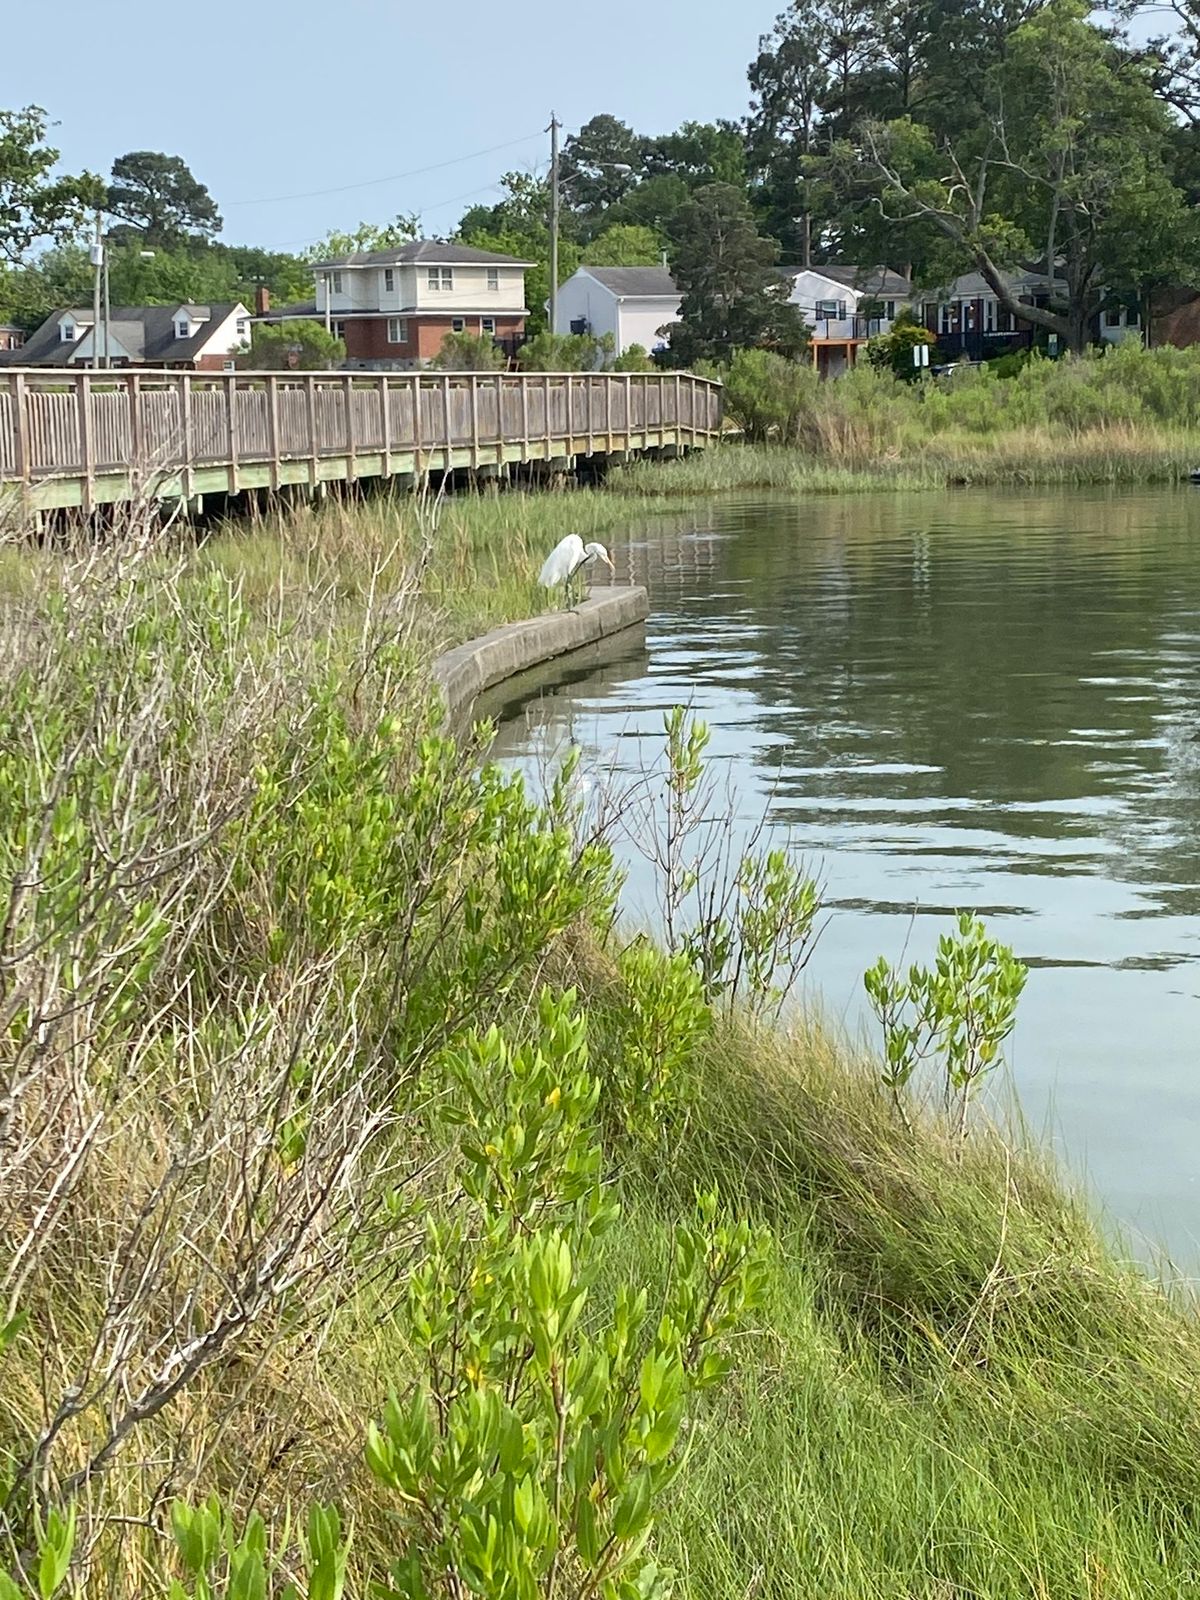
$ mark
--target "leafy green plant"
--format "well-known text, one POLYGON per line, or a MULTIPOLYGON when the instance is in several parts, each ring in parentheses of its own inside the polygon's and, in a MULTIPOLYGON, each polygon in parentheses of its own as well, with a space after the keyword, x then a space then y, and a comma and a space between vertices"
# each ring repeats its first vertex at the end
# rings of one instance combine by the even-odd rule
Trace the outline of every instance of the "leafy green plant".
POLYGON ((492 372, 504 370, 508 357, 492 335, 464 332, 458 333, 448 332, 444 337, 437 353, 430 364, 433 368, 457 372, 477 371, 492 372))
POLYGON ((171 1508, 171 1528, 176 1554, 186 1576, 171 1580, 166 1600, 266 1600, 269 1595, 282 1600, 340 1600, 345 1590, 350 1540, 337 1509, 314 1503, 309 1509, 306 1524, 297 1541, 299 1549, 298 1573, 289 1577, 284 1557, 290 1534, 286 1522, 281 1531, 278 1550, 269 1548, 266 1525, 257 1513, 252 1513, 240 1531, 217 1494, 198 1504, 177 1500, 171 1508))
POLYGON ((959 915, 955 933, 941 936, 933 968, 912 964, 905 978, 882 958, 863 976, 867 994, 882 1026, 885 1061, 884 1080, 905 1123, 909 1123, 902 1096, 918 1067, 928 1059, 936 1060, 942 1073, 944 1108, 952 1115, 960 1137, 965 1136, 970 1103, 982 1078, 999 1064, 1001 1046, 1014 1027, 1016 1008, 1028 971, 1008 947, 988 937, 983 922, 964 911, 959 915))
POLYGON ((597 1241, 613 1226, 618 1209, 602 1188, 594 1118, 601 1085, 588 1069, 583 1019, 574 1013, 574 997, 542 994, 536 1042, 514 1048, 496 1031, 470 1039, 446 1064, 461 1108, 448 1113, 458 1131, 458 1173, 466 1203, 429 1223, 424 1263, 413 1275, 408 1304, 409 1335, 424 1371, 405 1394, 394 1393, 368 1437, 367 1460, 377 1479, 393 1491, 408 1547, 394 1565, 387 1594, 418 1600, 474 1594, 489 1600, 645 1600, 665 1593, 665 1578, 647 1552, 658 1501, 681 1464, 680 1434, 689 1400, 726 1374, 725 1336, 761 1294, 767 1245, 746 1223, 725 1222, 713 1194, 700 1197, 694 1222, 675 1233, 676 1268, 666 1302, 652 1318, 646 1290, 622 1286, 607 1316, 595 1303, 597 1241))

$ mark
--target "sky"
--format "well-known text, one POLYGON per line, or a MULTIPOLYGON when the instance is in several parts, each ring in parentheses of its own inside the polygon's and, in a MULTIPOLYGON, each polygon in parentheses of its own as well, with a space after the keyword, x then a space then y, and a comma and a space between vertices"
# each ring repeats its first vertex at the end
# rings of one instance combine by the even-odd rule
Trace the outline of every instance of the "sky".
POLYGON ((139 148, 180 155, 211 192, 224 218, 223 240, 291 251, 335 230, 418 212, 426 234, 448 234, 468 205, 495 201, 502 172, 546 167, 551 109, 570 133, 596 113, 610 112, 648 135, 669 130, 683 121, 741 116, 747 108, 746 67, 779 7, 773 0, 746 10, 709 0, 614 0, 578 7, 569 0, 523 0, 506 8, 490 0, 210 0, 188 11, 151 0, 58 0, 52 24, 36 5, 7 6, 0 74, 0 106, 41 105, 57 125, 51 132, 65 170, 108 173, 115 156, 139 148))

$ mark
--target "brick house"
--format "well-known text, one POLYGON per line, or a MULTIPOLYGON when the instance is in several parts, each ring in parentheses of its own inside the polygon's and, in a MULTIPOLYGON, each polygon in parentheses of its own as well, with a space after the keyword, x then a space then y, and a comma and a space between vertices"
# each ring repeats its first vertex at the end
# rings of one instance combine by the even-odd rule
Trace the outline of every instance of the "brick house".
MULTIPOLYGON (((250 312, 244 304, 230 303, 111 307, 107 323, 108 366, 124 368, 145 367, 200 371, 232 370, 233 356, 250 341, 250 312)), ((97 348, 103 358, 106 348, 104 322, 97 334, 92 308, 63 308, 52 313, 19 350, 14 363, 22 366, 93 367, 97 348)))
MULTIPOLYGON (((964 274, 949 285, 940 298, 925 300, 920 316, 928 330, 936 336, 939 355, 952 359, 986 360, 1047 343, 1047 334, 1005 309, 981 273, 964 274)), ((1090 331, 1093 342, 1106 346, 1142 338, 1141 316, 1135 304, 1116 304, 1094 319, 1090 331)), ((1041 272, 1025 271, 1003 275, 1012 293, 1023 303, 1046 309, 1054 298, 1065 298, 1065 285, 1041 272)))
POLYGON ((0 353, 6 354, 20 348, 24 342, 24 332, 19 328, 12 324, 0 322, 0 353))
POLYGON ((279 322, 299 317, 319 320, 346 343, 346 368, 376 370, 422 367, 435 358, 449 332, 488 336, 513 351, 524 335, 526 315, 524 273, 533 263, 457 244, 422 240, 387 249, 365 251, 313 264, 317 295, 313 301, 272 310, 259 306, 261 320, 279 322))

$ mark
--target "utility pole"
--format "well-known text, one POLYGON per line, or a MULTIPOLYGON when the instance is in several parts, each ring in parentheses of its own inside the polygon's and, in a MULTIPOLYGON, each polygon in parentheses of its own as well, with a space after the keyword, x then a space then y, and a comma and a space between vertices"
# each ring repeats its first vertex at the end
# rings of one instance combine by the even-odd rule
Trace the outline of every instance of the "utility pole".
POLYGON ((112 367, 110 343, 111 329, 110 284, 108 244, 106 239, 101 243, 104 254, 103 265, 103 322, 104 330, 102 366, 107 369, 112 367))
POLYGON ((560 125, 553 110, 548 131, 551 137, 551 159, 550 172, 551 194, 550 225, 549 296, 548 315, 551 335, 557 331, 559 218, 560 203, 559 188, 559 154, 558 135, 560 125))
POLYGON ((91 366, 95 368, 100 365, 99 350, 101 315, 101 285, 104 257, 104 247, 102 229, 102 216, 99 209, 95 213, 94 238, 90 253, 91 262, 94 270, 93 295, 93 345, 91 366))

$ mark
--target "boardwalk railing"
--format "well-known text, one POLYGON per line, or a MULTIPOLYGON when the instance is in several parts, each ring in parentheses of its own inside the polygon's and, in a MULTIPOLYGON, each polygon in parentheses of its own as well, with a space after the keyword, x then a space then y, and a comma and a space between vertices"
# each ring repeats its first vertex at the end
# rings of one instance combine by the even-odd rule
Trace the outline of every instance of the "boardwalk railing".
POLYGON ((204 374, 139 371, 70 373, 0 368, 0 484, 18 484, 36 505, 83 505, 122 498, 150 482, 158 495, 185 495, 467 467, 706 443, 720 428, 720 385, 686 373, 617 374, 248 373, 204 374))

